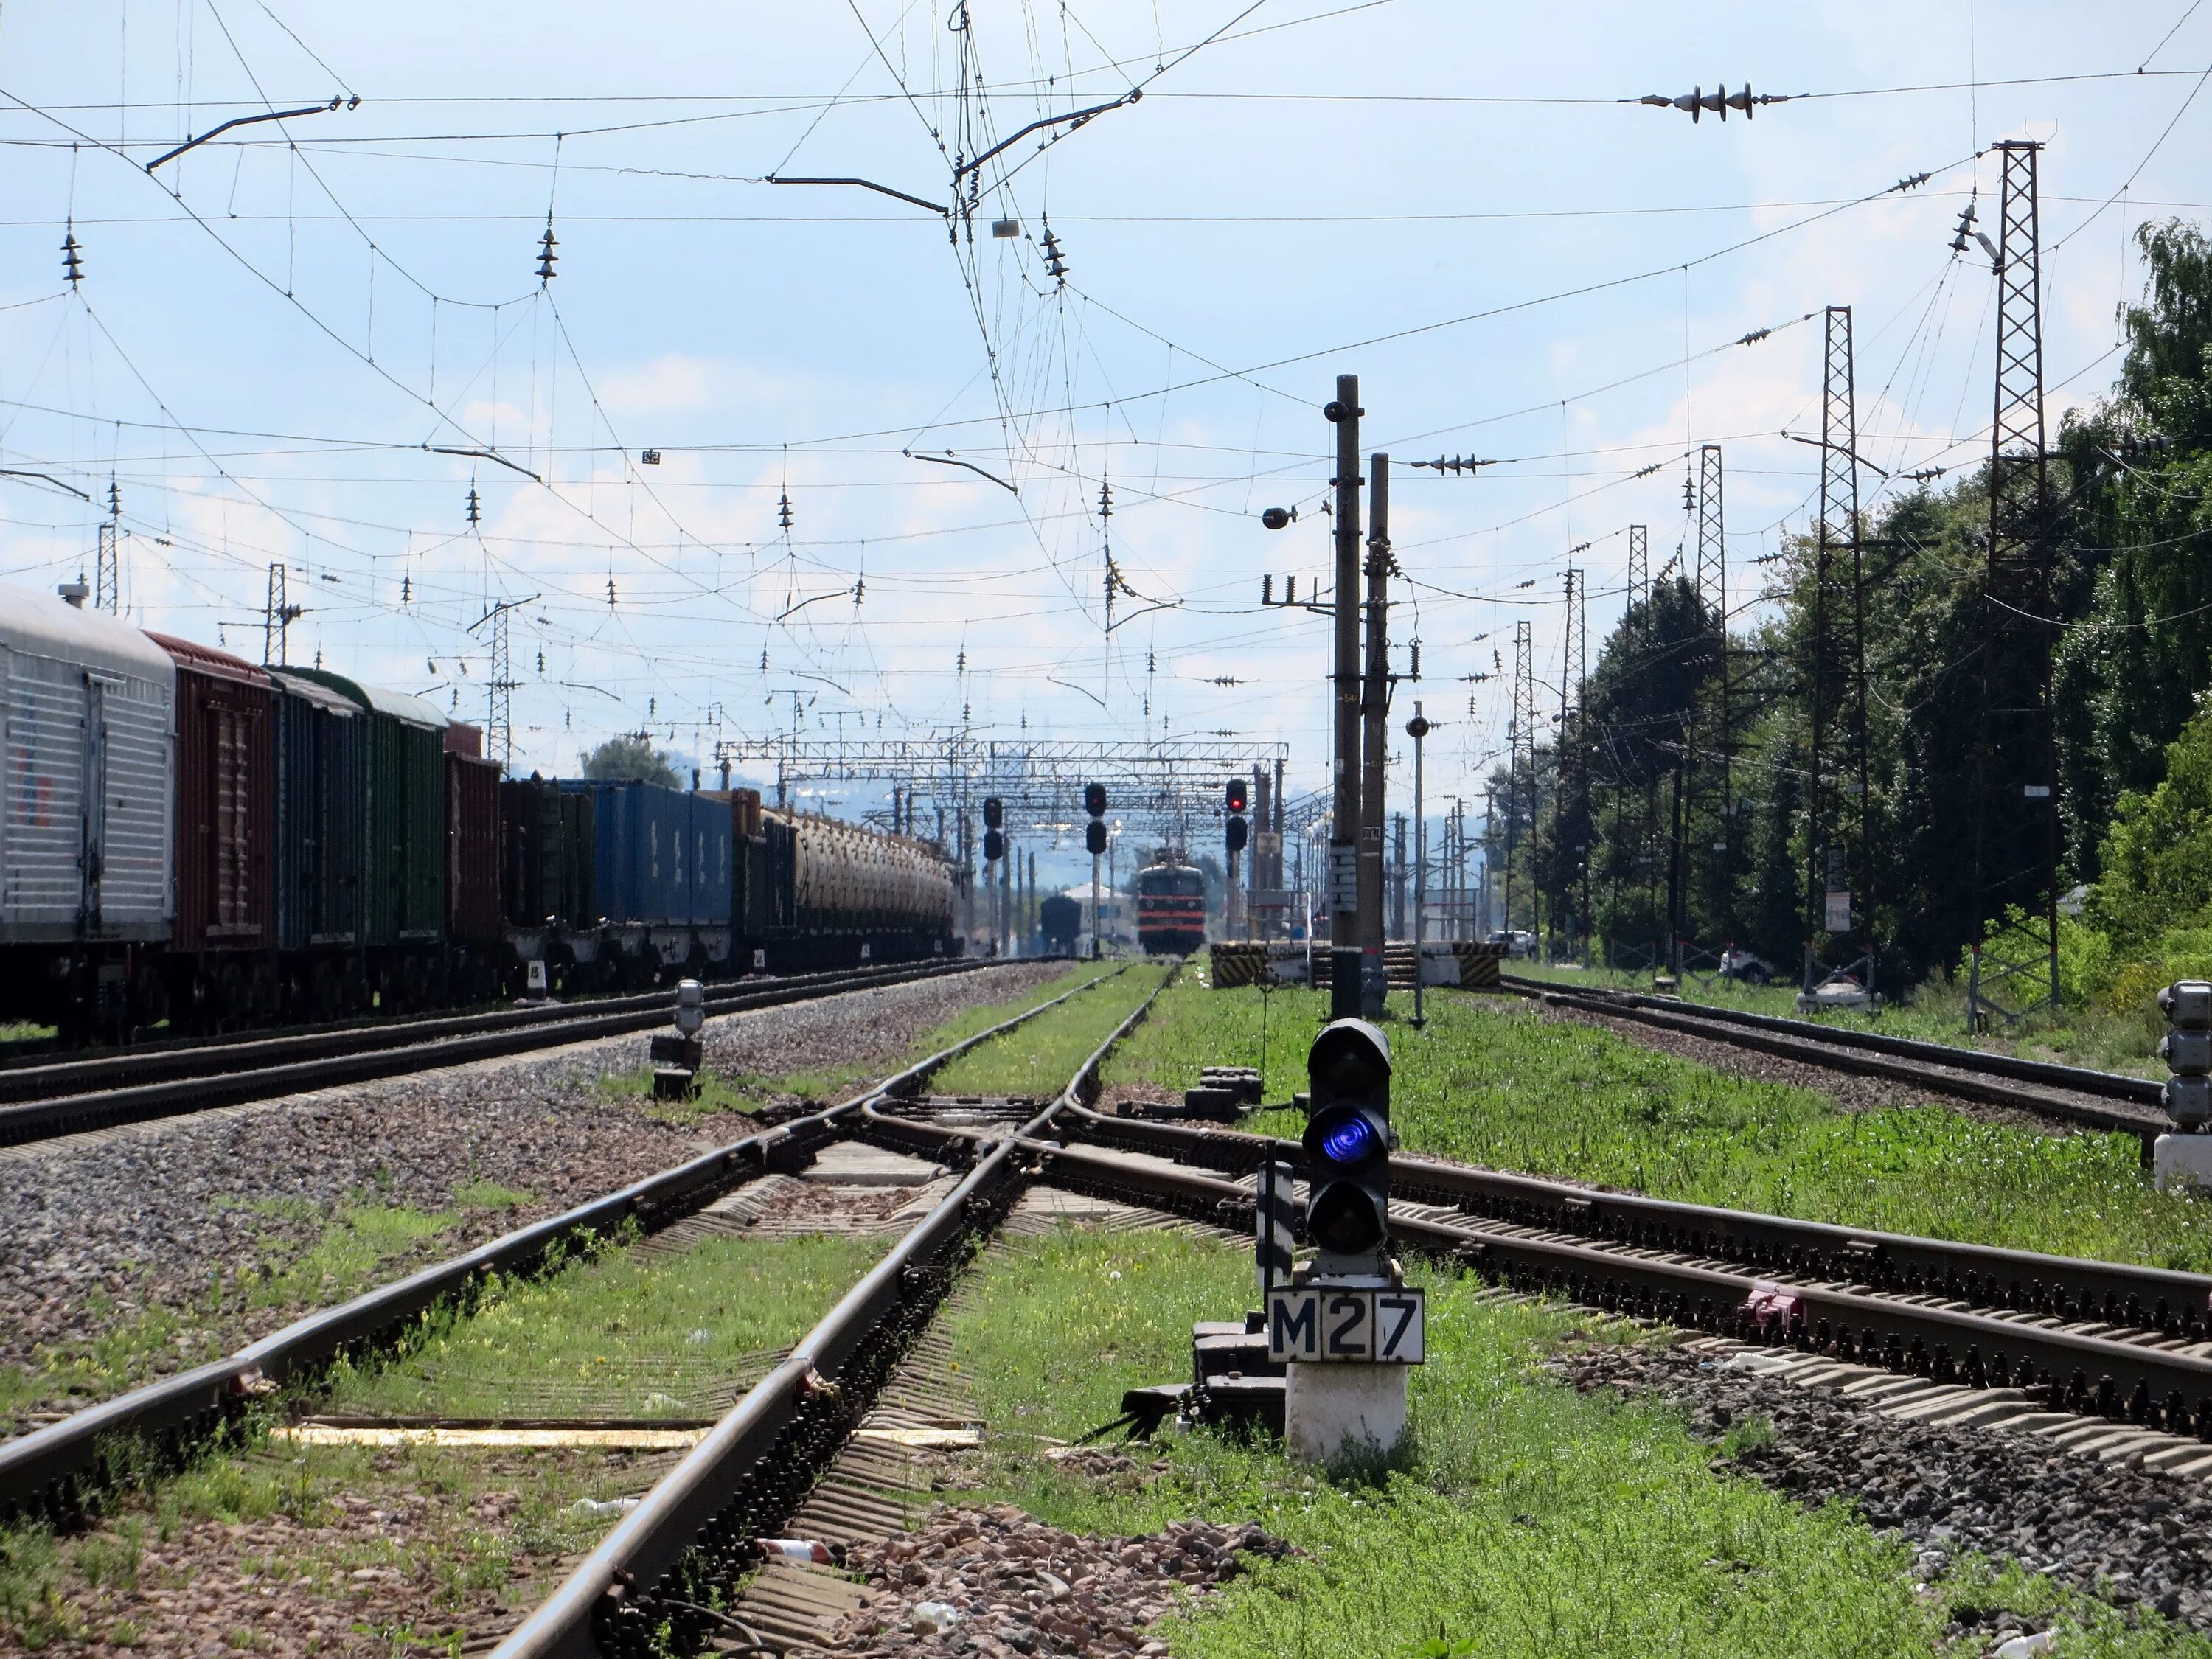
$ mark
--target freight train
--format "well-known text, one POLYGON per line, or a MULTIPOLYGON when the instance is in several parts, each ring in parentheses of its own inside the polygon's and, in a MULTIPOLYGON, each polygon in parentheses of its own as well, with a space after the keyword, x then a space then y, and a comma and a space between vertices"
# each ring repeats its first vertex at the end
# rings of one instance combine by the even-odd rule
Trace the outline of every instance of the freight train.
POLYGON ((119 1039, 167 1021, 176 1030, 218 1030, 380 1010, 413 1011, 520 993, 542 975, 548 991, 637 988, 668 979, 913 960, 957 951, 952 868, 933 846, 817 817, 764 809, 757 791, 680 791, 642 782, 507 778, 481 752, 481 734, 423 701, 319 669, 269 668, 35 592, 0 584, 0 715, 6 726, 0 784, 0 1018, 55 1024, 70 1039, 119 1039))
POLYGON ((1164 848, 1152 864, 1139 870, 1135 878, 1138 939, 1141 949, 1150 954, 1188 954, 1203 947, 1206 936, 1206 879, 1203 872, 1164 848))

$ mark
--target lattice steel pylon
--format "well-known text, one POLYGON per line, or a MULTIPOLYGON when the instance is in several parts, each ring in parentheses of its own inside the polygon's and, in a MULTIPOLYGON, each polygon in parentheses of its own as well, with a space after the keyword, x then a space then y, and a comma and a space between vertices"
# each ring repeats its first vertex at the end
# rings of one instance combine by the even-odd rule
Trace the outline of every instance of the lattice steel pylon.
POLYGON ((1565 603, 1559 725, 1555 742, 1558 786, 1553 863, 1559 904, 1569 907, 1571 939, 1589 937, 1589 850, 1592 836, 1588 735, 1583 726, 1583 692, 1587 676, 1587 573, 1570 565, 1565 573, 1565 603))
POLYGON ((1648 526, 1642 525, 1631 525, 1627 530, 1628 542, 1626 580, 1626 604, 1633 605, 1648 602, 1650 581, 1648 552, 1648 526))
POLYGON ((118 522, 112 517, 98 525, 94 604, 94 608, 113 613, 119 613, 119 540, 118 522))
POLYGON ((1813 581, 1806 890, 1808 914, 1802 985, 1809 992, 1827 973, 1816 942, 1824 933, 1842 942, 1850 972, 1871 992, 1875 964, 1871 930, 1870 855, 1862 544, 1856 475, 1855 391, 1851 307, 1832 305, 1826 309, 1820 510, 1816 528, 1813 581))
POLYGON ((289 624, 303 614, 302 608, 289 603, 287 567, 281 562, 271 562, 267 568, 267 592, 264 611, 264 666, 283 666, 289 663, 289 624))
POLYGON ((1696 592, 1706 625, 1707 659, 1716 691, 1705 719, 1690 728, 1697 759, 1691 774, 1698 781, 1691 794, 1693 808, 1685 826, 1686 836, 1697 833, 1697 808, 1711 812, 1711 833, 1705 860, 1707 898, 1727 943, 1732 939, 1734 898, 1738 858, 1733 797, 1734 710, 1727 637, 1729 609, 1725 545, 1723 462, 1721 445, 1706 443, 1699 447, 1697 507, 1696 592))
POLYGON ((1535 798, 1534 740, 1534 715, 1531 624, 1524 619, 1515 623, 1513 708, 1509 727, 1509 766, 1504 893, 1505 927, 1513 927, 1514 854, 1517 848, 1519 827, 1524 811, 1533 817, 1535 798))
POLYGON ((2057 810, 2051 691, 2053 630, 2050 618, 2055 544, 2043 401, 2037 141, 2001 141, 2002 190, 1996 272, 1998 300, 1992 447, 1988 482, 1991 519, 1981 631, 1982 693, 1976 763, 1972 920, 1978 935, 1969 970, 1969 1026, 1985 1028, 1993 1014, 2010 1024, 2058 1000, 2057 946, 2057 810))
POLYGON ((492 618, 491 661, 487 689, 487 706, 486 757, 500 761, 503 773, 512 771, 513 756, 512 692, 515 685, 512 670, 509 623, 512 607, 502 605, 497 608, 492 618))

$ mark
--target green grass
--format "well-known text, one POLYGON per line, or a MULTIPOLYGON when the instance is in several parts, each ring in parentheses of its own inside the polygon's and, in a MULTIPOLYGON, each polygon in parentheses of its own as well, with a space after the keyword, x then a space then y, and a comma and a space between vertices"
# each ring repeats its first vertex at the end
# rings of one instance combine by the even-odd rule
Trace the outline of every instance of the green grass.
POLYGON ((338 1413, 376 1416, 481 1418, 531 1415, 551 1383, 572 1415, 638 1419, 701 1415, 700 1382, 735 1376, 738 1358, 787 1346, 804 1334, 882 1255, 882 1242, 820 1236, 775 1241, 714 1237, 678 1255, 647 1256, 624 1251, 570 1265, 549 1279, 497 1283, 465 1317, 448 1316, 403 1358, 363 1372, 342 1372, 334 1381, 322 1408, 338 1413))
MULTIPOLYGON (((1715 979, 1710 985, 1686 975, 1679 991, 1685 1000, 1898 1036, 2148 1076, 2166 1075, 2154 1048, 2165 1027, 2151 1005, 2132 1012, 2092 1006, 2063 1006, 2057 1015, 2034 1015, 2017 1027, 1967 1035, 1965 986, 1934 979, 1911 989, 1905 1002, 1875 1011, 1841 1009, 1802 1012, 1796 1007, 1796 982, 1750 986, 1715 979)), ((1504 963, 1507 972, 1571 987, 1602 987, 1650 992, 1652 974, 1546 964, 1525 960, 1504 963)))
POLYGON ((519 1607, 542 1598, 563 1559, 588 1549, 613 1523, 613 1517, 576 1513, 571 1504, 639 1492, 650 1480, 630 1455, 554 1451, 483 1454, 434 1448, 274 1447, 202 1464, 90 1531, 61 1534, 42 1522, 0 1526, 0 1649, 33 1651, 93 1641, 132 1645, 148 1612, 138 1595, 191 1593, 191 1571, 149 1563, 147 1551, 213 1524, 228 1528, 221 1569, 255 1576, 323 1599, 320 1610, 343 1632, 348 1575, 364 1569, 395 1570, 426 1589, 416 1631, 392 1632, 391 1652, 404 1652, 410 1634, 436 1650, 432 1633, 464 1607, 489 1597, 519 1607), (362 1524, 370 1510, 407 1516, 405 1529, 362 1524))
POLYGON ((2048 1583, 1968 1563, 1930 1595, 1917 1595, 1905 1546, 1869 1532, 1845 1504, 1808 1512, 1751 1480, 1729 1476, 1668 1408, 1575 1394, 1538 1367, 1571 1321, 1558 1310, 1483 1304, 1470 1279, 1429 1279, 1429 1363, 1413 1374, 1410 1449, 1382 1479, 1327 1479, 1267 1445, 1238 1446, 1203 1433, 1170 1440, 1164 1469, 1137 1491, 1098 1486, 1046 1461, 1039 1435, 1068 1439, 1117 1414, 1123 1388, 1188 1375, 1189 1321, 1235 1315, 1251 1296, 1243 1254, 1169 1233, 1068 1233, 1012 1243, 985 1263, 985 1291, 952 1318, 954 1352, 992 1425, 987 1492, 1074 1530, 1128 1535, 1193 1515, 1224 1523, 1255 1519, 1303 1553, 1259 1563, 1163 1632, 1180 1659, 1364 1659, 1372 1656, 1649 1659, 1649 1655, 1923 1656, 1937 1645, 1954 1602, 2045 1615, 2063 1605, 2087 1627, 2061 1645, 2068 1655, 2212 1654, 2212 1644, 2151 1620, 2136 1632, 2101 1607, 2060 1600, 2048 1583))
POLYGON ((1110 975, 1069 1002, 1007 1035, 984 1044, 951 1063, 930 1085, 933 1092, 954 1095, 1008 1095, 1049 1098, 1058 1094, 1085 1060, 1151 992, 1159 981, 1159 969, 1139 962, 1121 974, 1110 975))
MULTIPOLYGON (((2212 1216, 2197 1198, 2157 1193, 2142 1171, 2134 1136, 2085 1133, 2057 1136, 1978 1121, 1936 1104, 1844 1113, 1816 1091, 1736 1079, 1570 1021, 1547 1021, 1519 1001, 1454 992, 1428 998, 1429 1025, 1418 1032, 1400 1017, 1386 1028, 1394 1052, 1393 1121, 1407 1147, 1502 1169, 1589 1181, 1667 1198, 1996 1245, 2212 1272, 2212 1216)), ((1261 1000, 1255 990, 1209 991, 1187 981, 1164 997, 1147 1030, 1109 1065, 1109 1078, 1176 1085, 1204 1056, 1249 1063, 1256 1051, 1261 1000)), ((1326 1012, 1321 994, 1284 990, 1271 996, 1268 1073, 1272 1093, 1304 1086, 1304 1052, 1326 1012)), ((1249 1127, 1296 1136, 1304 1120, 1288 1112, 1261 1115, 1249 1127)))
MULTIPOLYGON (((248 1532, 237 1547, 241 1570, 278 1571, 319 1593, 339 1593, 346 1574, 362 1568, 394 1568, 434 1586, 425 1613, 448 1613, 491 1590, 524 1600, 517 1563, 527 1557, 545 1566, 591 1544, 612 1521, 572 1512, 574 1500, 640 1492, 647 1483, 627 1454, 478 1452, 428 1448, 289 1447, 266 1439, 274 1407, 248 1428, 240 1444, 210 1453, 174 1479, 152 1480, 89 1532, 65 1537, 37 1522, 0 1528, 0 1635, 28 1648, 103 1637, 128 1616, 143 1543, 210 1520, 248 1532), (343 1494, 353 1507, 410 1514, 404 1534, 344 1526, 343 1494), (293 1529, 267 1539, 252 1529, 281 1516, 293 1529), (477 1500, 500 1492, 514 1498, 489 1515, 477 1500)), ((716 1395, 760 1363, 745 1358, 793 1344, 881 1256, 882 1242, 826 1236, 776 1241, 711 1237, 683 1255, 647 1257, 619 1249, 571 1258, 543 1279, 493 1281, 465 1317, 448 1309, 431 1316, 399 1355, 356 1369, 341 1365, 312 1402, 319 1412, 357 1416, 479 1418, 547 1415, 592 1419, 712 1418, 726 1407, 716 1395)))
MULTIPOLYGON (((385 1280, 472 1215, 509 1211, 530 1201, 530 1195, 480 1180, 456 1188, 452 1208, 431 1212, 372 1200, 340 1206, 306 1249, 268 1235, 258 1242, 261 1259, 237 1272, 215 1273, 196 1296, 180 1304, 149 1307, 88 1340, 54 1346, 40 1352, 35 1365, 0 1365, 0 1434, 24 1427, 21 1413, 64 1398, 73 1405, 117 1395, 159 1374, 217 1358, 231 1346, 224 1334, 243 1316, 267 1309, 290 1310, 334 1304, 385 1280)), ((323 1212, 307 1200, 261 1200, 242 1207, 278 1220, 313 1224, 323 1212)), ((88 1312, 104 1316, 113 1301, 101 1292, 89 1300, 88 1312)))
MULTIPOLYGON (((725 1113, 754 1114, 775 1099, 795 1099, 819 1107, 841 1102, 889 1073, 920 1060, 1041 1003, 1092 982, 1102 975, 1098 966, 1081 963, 1041 986, 1006 1000, 970 1005, 916 1038, 896 1063, 878 1060, 771 1076, 748 1073, 723 1075, 709 1066, 699 1073, 697 1096, 685 1103, 653 1103, 647 1109, 670 1121, 684 1121, 725 1113)), ((604 1077, 599 1085, 605 1092, 627 1097, 651 1097, 652 1067, 604 1077)))

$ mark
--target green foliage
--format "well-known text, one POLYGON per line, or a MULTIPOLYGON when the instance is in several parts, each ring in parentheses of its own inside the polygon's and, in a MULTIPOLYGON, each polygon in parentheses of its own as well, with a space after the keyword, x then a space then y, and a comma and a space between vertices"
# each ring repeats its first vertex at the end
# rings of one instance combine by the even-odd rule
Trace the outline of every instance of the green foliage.
POLYGON ((607 738, 588 754, 580 757, 583 775, 589 779, 609 781, 643 781, 674 788, 683 787, 678 767, 642 734, 624 734, 607 738))
POLYGON ((2104 872, 2090 899, 2089 915, 2122 953, 2135 954, 2168 930, 2197 918, 2212 902, 2212 713, 2192 718, 2166 751, 2166 776, 2150 793, 2124 793, 2103 845, 2104 872))
MULTIPOLYGON (((1984 701, 2017 708, 2038 684, 2043 644, 2025 627, 1987 642, 1988 479, 1978 470, 1941 488, 1884 495, 1856 547, 1830 544, 1826 568, 1811 538, 1787 537, 1762 562, 1774 606, 1731 640, 1734 815, 1723 818, 1717 767, 1695 767, 1678 804, 1673 773, 1684 755, 1718 750, 1717 681, 1693 672, 1711 656, 1679 580, 1658 583, 1604 641, 1583 698, 1587 761, 1595 782, 1589 843, 1596 925, 1616 955, 1648 951, 1671 930, 1709 948, 1730 940, 1794 966, 1808 939, 1826 959, 1850 955, 1857 940, 1832 941, 1816 925, 1832 848, 1862 916, 1888 949, 1882 977, 1893 987, 1948 970, 1982 932, 1982 884, 2039 860, 2033 816, 2003 809, 2027 785, 2052 783, 2034 744, 1982 744, 1984 701), (1822 605, 1864 610, 1866 796, 1842 788, 1856 768, 1847 626, 1820 649, 1822 605)), ((2156 941, 2212 901, 2212 837, 2202 817, 2212 738, 2184 732, 2212 684, 2212 246, 2197 226, 2174 221, 2140 228, 2143 297, 2121 312, 2128 352, 2110 397, 2069 416, 2055 446, 2051 593, 2062 887, 2100 878, 2117 854, 2120 883, 2093 924, 2112 935, 2113 971, 2168 951, 2156 941), (2196 768, 2176 798, 2156 795, 2178 759, 2196 768)), ((1581 844, 1574 804, 1513 828, 1555 915, 1566 908, 1574 862, 1549 850, 1581 844)))

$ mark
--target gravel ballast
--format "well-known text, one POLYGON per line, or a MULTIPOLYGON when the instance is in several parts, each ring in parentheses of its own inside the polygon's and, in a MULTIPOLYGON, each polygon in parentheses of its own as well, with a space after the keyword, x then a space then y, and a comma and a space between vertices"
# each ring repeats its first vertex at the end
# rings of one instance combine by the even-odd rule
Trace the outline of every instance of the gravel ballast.
MULTIPOLYGON (((13 1390, 21 1410, 33 1415, 69 1409, 242 1345, 315 1307, 605 1193, 751 1131, 747 1119, 727 1115, 678 1126, 652 1115, 647 1099, 599 1086, 647 1065, 648 1036, 639 1035, 535 1056, 377 1082, 14 1150, 0 1167, 0 1365, 33 1374, 13 1390), (274 1283, 349 1216, 357 1224, 344 1270, 274 1283), (53 1371, 52 1394, 39 1395, 38 1374, 53 1371), (91 1344, 119 1336, 88 1366, 91 1344)), ((703 1032, 710 1066, 759 1076, 891 1071, 908 1058, 916 1040, 970 1006, 1020 1000, 1066 969, 1033 963, 716 1018, 703 1032)))
POLYGON ((1852 1397, 1722 1369, 1709 1358, 1667 1347, 1592 1346, 1559 1362, 1575 1387, 1670 1399, 1686 1412, 1692 1432, 1714 1443, 1738 1434, 1723 1468, 1759 1480, 1809 1506, 1850 1498, 1875 1528, 1898 1531, 1918 1547, 1917 1571, 1935 1580, 1963 1553, 2014 1560, 2079 1591, 2126 1607, 2143 1606, 2200 1631, 2212 1631, 2212 1488, 2203 1480, 2077 1455, 2033 1434, 1915 1424, 1888 1417, 1852 1397))
POLYGON ((1041 1522, 1010 1504, 939 1510, 918 1532, 880 1545, 854 1546, 846 1560, 847 1570, 866 1575, 872 1595, 837 1634, 836 1650, 861 1654, 933 1656, 980 1655, 985 1659, 1023 1659, 1039 1654, 1165 1654, 1168 1645, 1149 1635, 1152 1625, 1242 1571, 1238 1557, 1247 1553, 1279 1556, 1288 1547, 1251 1523, 1228 1528, 1196 1520, 1177 1522, 1155 1535, 1127 1539, 1072 1534, 1041 1522))

